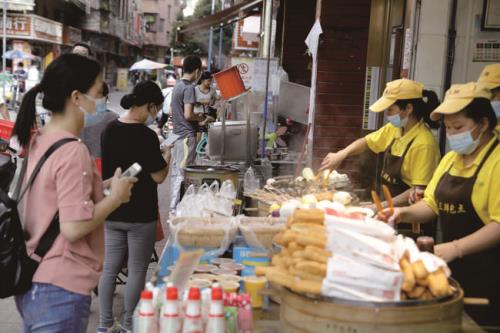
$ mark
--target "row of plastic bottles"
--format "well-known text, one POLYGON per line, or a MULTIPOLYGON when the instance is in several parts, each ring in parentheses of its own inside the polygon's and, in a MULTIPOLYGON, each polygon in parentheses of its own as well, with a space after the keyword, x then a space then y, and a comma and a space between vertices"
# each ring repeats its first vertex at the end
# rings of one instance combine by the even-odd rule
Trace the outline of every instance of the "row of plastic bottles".
POLYGON ((189 289, 188 297, 185 310, 183 310, 180 302, 177 288, 169 283, 166 289, 166 297, 158 317, 153 302, 153 292, 150 290, 144 290, 141 294, 141 298, 136 315, 134 318, 134 333, 201 333, 205 332, 216 333, 226 333, 225 322, 223 296, 223 289, 218 285, 214 285, 211 290, 211 299, 206 326, 202 317, 201 302, 201 294, 199 289, 194 287, 189 289))

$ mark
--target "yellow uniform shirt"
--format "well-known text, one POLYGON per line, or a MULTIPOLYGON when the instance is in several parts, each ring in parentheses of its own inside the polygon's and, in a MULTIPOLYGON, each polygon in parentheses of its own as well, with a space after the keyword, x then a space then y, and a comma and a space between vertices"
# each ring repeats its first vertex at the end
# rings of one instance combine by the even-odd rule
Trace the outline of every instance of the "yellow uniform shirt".
MULTIPOLYGON (((500 223, 500 143, 491 154, 479 172, 473 188, 472 198, 471 198, 473 206, 481 220, 486 224, 492 221, 500 223)), ((464 166, 462 155, 452 151, 445 155, 437 168, 431 181, 427 187, 424 196, 424 200, 431 209, 437 214, 439 214, 438 207, 435 196, 435 190, 443 174, 449 170, 451 175, 468 178, 472 176, 488 150, 498 137, 494 136, 475 159, 469 167, 464 166)))
POLYGON ((394 139, 396 139, 391 149, 391 154, 395 156, 402 156, 408 144, 414 139, 404 159, 402 166, 401 173, 402 181, 409 186, 414 186, 419 185, 426 186, 431 179, 435 169, 439 163, 440 157, 439 147, 432 133, 422 120, 401 137, 401 129, 394 127, 390 122, 378 130, 364 137, 370 150, 376 153, 380 153, 386 150, 394 139))

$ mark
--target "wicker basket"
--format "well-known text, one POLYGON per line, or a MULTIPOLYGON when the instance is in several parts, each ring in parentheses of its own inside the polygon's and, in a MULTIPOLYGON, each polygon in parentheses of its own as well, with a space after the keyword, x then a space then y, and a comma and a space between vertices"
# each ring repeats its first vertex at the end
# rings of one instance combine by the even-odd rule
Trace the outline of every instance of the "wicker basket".
POLYGON ((244 238, 245 242, 251 247, 256 248, 264 248, 270 250, 272 247, 274 236, 285 228, 285 220, 277 218, 259 217, 242 217, 239 222, 239 229, 244 238))
POLYGON ((217 218, 179 217, 169 222, 172 235, 176 235, 178 244, 183 247, 192 248, 219 248, 227 244, 231 244, 233 241, 237 233, 237 227, 234 223, 233 219, 218 217, 217 218))

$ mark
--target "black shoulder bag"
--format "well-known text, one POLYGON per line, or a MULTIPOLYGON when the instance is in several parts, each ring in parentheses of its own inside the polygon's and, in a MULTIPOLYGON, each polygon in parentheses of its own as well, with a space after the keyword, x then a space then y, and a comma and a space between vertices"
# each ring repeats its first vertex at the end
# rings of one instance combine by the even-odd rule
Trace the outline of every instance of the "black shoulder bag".
MULTIPOLYGON (((27 253, 23 230, 19 215, 17 206, 33 183, 40 170, 51 154, 64 144, 78 140, 74 138, 65 138, 54 143, 44 154, 36 165, 24 189, 21 193, 17 200, 11 199, 6 192, 0 189, 0 298, 4 298, 25 293, 31 288, 33 277, 38 267, 39 262, 29 257, 27 253)), ((59 233, 59 217, 57 212, 49 227, 43 235, 34 253, 41 259, 46 254, 53 244, 59 233)), ((23 174, 21 174, 19 179, 20 185, 22 182, 23 174)))

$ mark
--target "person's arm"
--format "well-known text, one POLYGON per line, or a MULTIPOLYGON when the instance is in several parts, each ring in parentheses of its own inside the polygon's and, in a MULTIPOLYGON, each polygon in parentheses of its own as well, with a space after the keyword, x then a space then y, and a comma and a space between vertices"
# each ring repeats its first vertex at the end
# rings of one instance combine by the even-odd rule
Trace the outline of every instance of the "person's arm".
POLYGON ((198 114, 194 113, 194 104, 185 104, 184 107, 184 116, 187 121, 196 122, 200 122, 204 120, 204 118, 203 114, 198 114))
POLYGON ((319 170, 320 171, 327 170, 325 169, 335 170, 347 157, 352 156, 358 155, 362 153, 368 149, 368 146, 365 138, 360 138, 353 142, 345 148, 335 153, 329 153, 324 159, 319 170))
POLYGON ((494 220, 490 222, 478 230, 471 234, 457 240, 440 244, 435 247, 435 254, 443 258, 446 262, 450 262, 457 258, 459 258, 486 250, 500 243, 500 224, 494 220))
POLYGON ((117 169, 111 183, 111 188, 112 190, 110 195, 94 206, 94 211, 93 216, 90 220, 76 221, 65 221, 61 220, 60 227, 60 231, 64 238, 70 242, 74 242, 84 237, 93 231, 104 222, 107 216, 117 209, 120 205, 129 201, 131 194, 131 190, 137 179, 132 177, 121 177, 121 170, 117 169))
POLYGON ((152 173, 151 174, 152 179, 158 184, 159 184, 163 183, 166 178, 168 174, 169 169, 169 165, 171 157, 171 152, 172 146, 167 146, 169 147, 166 147, 162 155, 162 156, 167 164, 168 165, 164 168, 156 172, 152 173))

